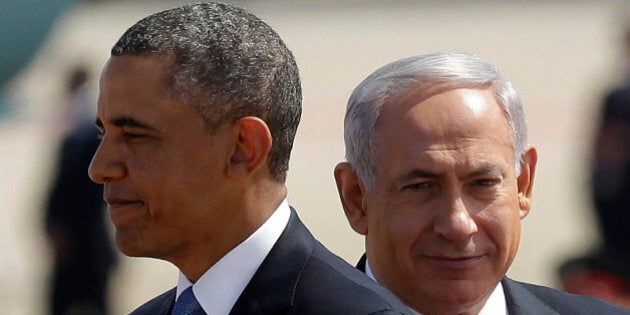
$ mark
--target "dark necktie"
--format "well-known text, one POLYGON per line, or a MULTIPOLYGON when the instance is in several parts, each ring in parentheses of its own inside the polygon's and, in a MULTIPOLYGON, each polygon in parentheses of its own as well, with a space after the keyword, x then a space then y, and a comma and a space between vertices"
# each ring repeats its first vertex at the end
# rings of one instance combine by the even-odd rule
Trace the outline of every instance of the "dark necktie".
POLYGON ((173 309, 172 315, 207 315, 197 300, 192 290, 192 285, 185 290, 181 293, 176 302, 173 309))

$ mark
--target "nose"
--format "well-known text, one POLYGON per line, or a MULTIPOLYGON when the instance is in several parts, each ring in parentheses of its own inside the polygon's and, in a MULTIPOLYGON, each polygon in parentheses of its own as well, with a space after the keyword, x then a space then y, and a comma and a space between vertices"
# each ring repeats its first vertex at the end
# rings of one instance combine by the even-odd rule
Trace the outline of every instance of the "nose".
POLYGON ((93 157, 88 170, 88 174, 92 181, 102 184, 122 178, 125 174, 125 169, 124 164, 112 143, 103 138, 93 157))
POLYGON ((478 226, 461 196, 449 197, 450 200, 447 202, 447 206, 441 209, 434 223, 434 232, 451 241, 455 242, 459 242, 467 240, 478 231, 478 226))

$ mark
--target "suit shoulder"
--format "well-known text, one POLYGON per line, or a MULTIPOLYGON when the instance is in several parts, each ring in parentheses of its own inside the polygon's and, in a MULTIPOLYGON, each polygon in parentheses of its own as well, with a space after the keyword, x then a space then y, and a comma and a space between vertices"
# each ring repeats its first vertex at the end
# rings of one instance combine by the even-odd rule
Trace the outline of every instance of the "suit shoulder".
POLYGON ((328 250, 322 245, 318 243, 315 248, 313 255, 305 266, 300 277, 296 290, 295 305, 300 309, 316 310, 320 314, 408 314, 408 308, 386 289, 346 262, 328 250))
POLYGON ((166 292, 165 292, 142 305, 132 312, 131 311, 130 315, 147 315, 170 314, 171 310, 175 300, 176 289, 174 288, 166 292))
POLYGON ((630 310, 626 310, 620 307, 604 301, 591 297, 572 294, 552 288, 532 284, 509 280, 508 286, 513 290, 519 286, 534 296, 538 300, 561 314, 630 314, 630 310))

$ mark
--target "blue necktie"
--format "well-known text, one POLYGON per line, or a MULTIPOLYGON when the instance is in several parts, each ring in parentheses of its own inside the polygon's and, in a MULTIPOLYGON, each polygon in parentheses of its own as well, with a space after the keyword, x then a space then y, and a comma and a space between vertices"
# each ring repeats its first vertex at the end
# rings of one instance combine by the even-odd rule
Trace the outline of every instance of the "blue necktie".
POLYGON ((173 309, 172 315, 207 315, 197 300, 192 290, 192 285, 185 290, 181 293, 176 302, 173 309))

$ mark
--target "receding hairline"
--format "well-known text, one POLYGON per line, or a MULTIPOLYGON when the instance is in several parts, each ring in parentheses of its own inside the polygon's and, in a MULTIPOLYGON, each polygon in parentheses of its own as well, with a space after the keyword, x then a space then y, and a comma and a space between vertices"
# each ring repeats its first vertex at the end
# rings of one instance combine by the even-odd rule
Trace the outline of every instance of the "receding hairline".
POLYGON ((462 89, 480 90, 489 91, 492 95, 495 102, 503 114, 503 117, 508 126, 508 132, 511 136, 513 142, 517 141, 512 134, 511 127, 510 116, 505 105, 498 94, 494 82, 487 82, 483 84, 478 84, 469 82, 453 81, 428 81, 413 85, 386 99, 380 109, 375 121, 375 128, 378 123, 382 113, 386 107, 395 106, 401 106, 418 104, 434 96, 448 92, 453 90, 462 89))
MULTIPOLYGON (((416 103, 420 103, 433 96, 458 89, 469 89, 488 90, 492 92, 496 99, 496 90, 493 86, 492 82, 488 82, 483 84, 477 84, 469 82, 451 81, 426 81, 428 82, 419 83, 410 85, 407 89, 402 90, 386 99, 381 110, 393 103, 403 104, 409 101, 412 97, 416 103)), ((497 101, 498 105, 500 105, 498 98, 497 101)))
MULTIPOLYGON (((410 107, 421 106, 422 103, 434 96, 456 90, 465 89, 483 91, 491 93, 495 108, 501 113, 502 120, 505 126, 505 134, 508 138, 509 144, 512 150, 516 150, 515 146, 517 139, 514 133, 509 113, 503 104, 496 90, 495 86, 491 81, 484 84, 476 84, 468 82, 440 81, 434 82, 425 82, 421 84, 416 84, 386 99, 383 103, 374 122, 372 137, 372 145, 376 144, 376 140, 382 121, 383 114, 388 108, 397 107, 410 107)), ((377 157, 379 149, 373 145, 371 153, 371 160, 375 161, 377 157)))

